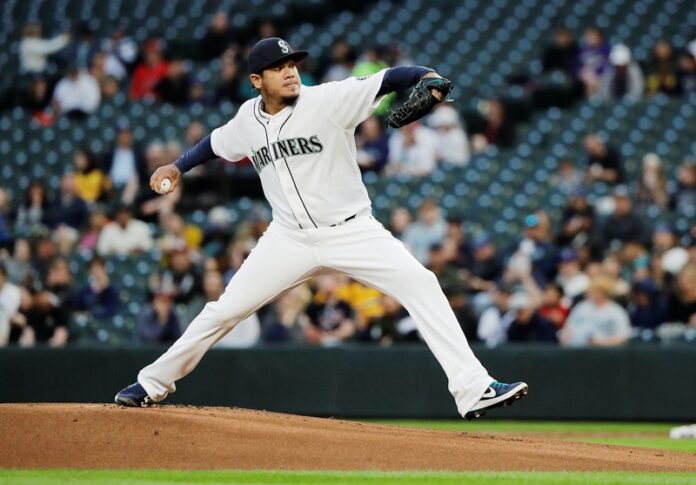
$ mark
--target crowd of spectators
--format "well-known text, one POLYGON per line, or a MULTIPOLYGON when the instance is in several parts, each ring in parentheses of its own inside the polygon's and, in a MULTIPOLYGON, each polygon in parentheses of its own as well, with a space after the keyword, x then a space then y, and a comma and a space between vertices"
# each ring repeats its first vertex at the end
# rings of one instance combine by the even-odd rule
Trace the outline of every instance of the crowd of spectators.
MULTIPOLYGON (((645 154, 638 178, 627 175, 620 152, 600 134, 588 133, 584 141, 585 160, 563 160, 552 182, 568 199, 559 221, 540 209, 523 217, 523 232, 513 244, 501 248, 486 229, 471 231, 472 222, 446 218, 437 200, 425 200, 414 215, 405 206, 394 209, 386 225, 437 277, 468 339, 491 347, 511 342, 544 342, 567 346, 617 346, 632 338, 652 339, 696 335, 696 223, 683 234, 667 223, 650 226, 641 215, 649 206, 696 220, 696 160, 686 158, 674 174, 666 172, 659 155, 645 154), (612 186, 612 195, 597 200, 586 190, 598 182, 612 186)), ((159 258, 159 267, 148 279, 131 339, 144 343, 169 343, 176 339, 206 302, 217 298, 267 227, 271 214, 260 204, 239 224, 233 226, 221 186, 245 174, 243 161, 233 172, 223 162, 212 162, 187 174, 181 189, 159 198, 149 189, 148 175, 206 136, 204 125, 194 120, 179 140, 156 141, 139 146, 127 121, 118 126, 114 145, 98 155, 81 148, 67 165, 57 193, 50 193, 44 180, 36 180, 14 201, 0 185, 0 344, 64 346, 71 341, 71 326, 93 320, 106 325, 127 306, 118 283, 113 281, 113 258, 159 258), (75 253, 89 261, 86 279, 76 278, 69 263, 75 253), (184 215, 201 208, 209 211, 205 230, 186 222, 184 215)), ((122 95, 135 102, 148 98, 179 106, 228 102, 238 105, 252 96, 243 61, 248 47, 258 38, 279 34, 272 22, 261 22, 254 34, 241 36, 231 30, 226 13, 217 13, 191 60, 170 55, 162 41, 152 39, 141 48, 121 29, 101 40, 86 27, 46 40, 37 25, 27 25, 20 43, 17 103, 33 114, 34 122, 47 126, 63 115, 79 121, 97 112, 101 102, 122 95), (194 65, 210 61, 219 67, 219 80, 213 87, 197 78, 194 65)), ((338 274, 324 274, 291 290, 244 321, 219 345, 236 346, 284 342, 329 345, 350 341, 389 344, 420 339, 415 325, 398 301, 338 274)), ((583 97, 611 100, 655 95, 680 96, 696 92, 696 49, 676 50, 665 41, 658 42, 648 63, 638 64, 625 44, 609 45, 598 28, 588 28, 579 44, 570 30, 561 28, 542 55, 543 77, 516 79, 527 87, 535 106, 567 105, 583 97)), ((356 133, 357 160, 362 171, 385 176, 422 177, 443 163, 462 167, 488 145, 515 146, 517 120, 503 99, 488 99, 465 117, 450 104, 439 106, 428 118, 387 134, 382 118, 393 98, 387 99, 356 133)), ((413 63, 398 47, 372 47, 360 53, 343 40, 337 40, 329 54, 301 66, 303 84, 340 80, 352 75, 368 75, 388 66, 413 63)))

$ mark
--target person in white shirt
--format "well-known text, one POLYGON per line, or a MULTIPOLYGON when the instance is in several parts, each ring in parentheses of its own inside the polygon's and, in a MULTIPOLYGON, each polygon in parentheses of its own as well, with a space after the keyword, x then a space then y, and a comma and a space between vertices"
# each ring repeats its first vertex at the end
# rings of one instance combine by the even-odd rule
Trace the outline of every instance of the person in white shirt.
POLYGON ((609 298, 613 292, 614 283, 608 276, 600 275, 591 280, 587 293, 587 298, 579 303, 572 309, 560 334, 561 345, 574 347, 583 346, 597 346, 608 347, 621 345, 627 341, 630 335, 630 319, 625 309, 609 298))
POLYGON ((153 240, 148 226, 145 222, 132 218, 130 209, 126 206, 120 206, 116 212, 114 221, 105 226, 100 235, 97 247, 97 252, 104 256, 116 254, 122 254, 126 255, 150 250, 153 246, 153 240))
POLYGON ((101 99, 101 93, 98 81, 86 71, 72 67, 67 76, 60 80, 56 86, 53 99, 54 109, 58 115, 64 114, 71 117, 83 117, 96 111, 99 106, 101 99))
POLYGON ((66 33, 57 36, 51 39, 45 39, 41 38, 41 28, 37 25, 33 24, 29 24, 24 27, 23 34, 19 47, 20 70, 24 73, 35 74, 43 73, 46 69, 48 56, 57 52, 67 46, 70 40, 70 35, 66 33))
POLYGON ((442 104, 437 106, 433 113, 428 119, 429 125, 434 128, 437 139, 437 157, 438 161, 444 161, 455 165, 462 166, 466 165, 469 161, 470 155, 469 145, 466 133, 462 126, 456 109, 449 105, 442 104))
POLYGON ((7 272, 4 266, 0 263, 0 347, 7 345, 9 337, 12 321, 18 317, 21 301, 21 291, 19 287, 7 281, 7 272))
POLYGON ((436 167, 438 154, 437 147, 438 139, 433 130, 414 121, 393 133, 389 141, 389 163, 387 167, 387 172, 393 174, 404 174, 417 177, 427 175, 436 167))

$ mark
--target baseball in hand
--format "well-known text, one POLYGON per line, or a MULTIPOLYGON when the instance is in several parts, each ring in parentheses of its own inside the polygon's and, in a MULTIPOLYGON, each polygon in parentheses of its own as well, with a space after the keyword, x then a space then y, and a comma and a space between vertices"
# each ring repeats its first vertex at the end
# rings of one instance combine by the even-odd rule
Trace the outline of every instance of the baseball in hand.
POLYGON ((159 188, 159 192, 162 194, 168 194, 171 189, 172 184, 169 178, 164 178, 160 183, 159 188))

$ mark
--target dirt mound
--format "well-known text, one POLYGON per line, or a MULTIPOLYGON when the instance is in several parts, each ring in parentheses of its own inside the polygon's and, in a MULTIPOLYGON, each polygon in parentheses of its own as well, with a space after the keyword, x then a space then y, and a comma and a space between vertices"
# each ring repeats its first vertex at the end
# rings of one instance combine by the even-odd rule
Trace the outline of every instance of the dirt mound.
POLYGON ((0 404, 0 467, 222 469, 380 470, 587 470, 696 471, 696 457, 692 454, 518 437, 503 437, 484 434, 435 431, 288 415, 240 409, 163 406, 146 409, 134 409, 95 404, 0 404))

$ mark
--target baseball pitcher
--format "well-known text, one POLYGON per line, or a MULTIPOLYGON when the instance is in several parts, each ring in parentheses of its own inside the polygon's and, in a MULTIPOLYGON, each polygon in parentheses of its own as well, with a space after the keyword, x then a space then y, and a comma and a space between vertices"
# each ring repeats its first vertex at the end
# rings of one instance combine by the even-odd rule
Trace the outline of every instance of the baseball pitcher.
POLYGON ((214 131, 172 164, 158 168, 149 181, 152 189, 162 194, 177 187, 183 173, 210 160, 221 158, 233 163, 248 156, 260 176, 264 193, 272 208, 272 223, 217 301, 209 302, 181 336, 161 357, 138 373, 137 382, 117 393, 115 402, 125 406, 146 406, 161 401, 176 390, 176 382, 194 369, 207 350, 249 315, 288 289, 303 282, 324 268, 339 271, 400 301, 414 319, 420 333, 447 375, 449 388, 462 417, 479 417, 486 409, 506 405, 528 393, 527 383, 503 384, 493 379, 474 355, 434 274, 421 265, 372 215, 370 201, 357 164, 354 131, 372 113, 386 94, 416 86, 407 101, 390 113, 388 123, 396 128, 422 117, 449 94, 452 83, 425 67, 395 67, 361 78, 351 78, 310 87, 302 85, 296 64, 309 53, 295 50, 281 38, 266 38, 253 45, 248 59, 251 84, 260 95, 243 103, 235 117, 214 131))

